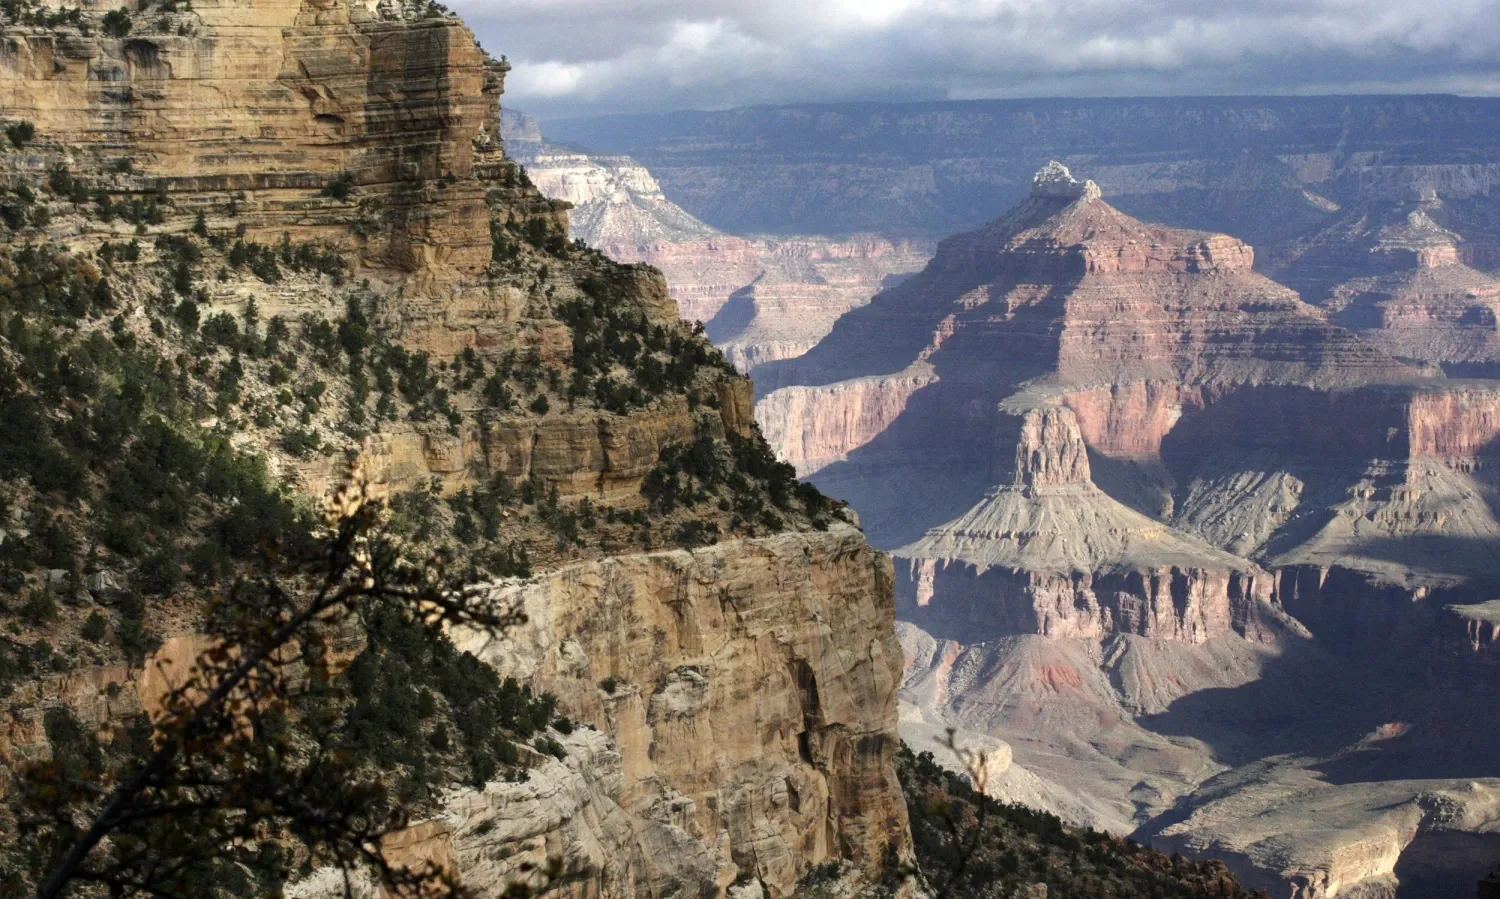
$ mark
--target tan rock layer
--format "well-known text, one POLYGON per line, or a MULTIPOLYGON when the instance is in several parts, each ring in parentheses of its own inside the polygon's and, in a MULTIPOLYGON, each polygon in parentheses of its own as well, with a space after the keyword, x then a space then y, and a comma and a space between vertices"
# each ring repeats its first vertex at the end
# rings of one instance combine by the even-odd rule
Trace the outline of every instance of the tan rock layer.
MULTIPOLYGON (((671 805, 676 823, 723 866, 758 876, 778 895, 790 892, 802 871, 831 858, 846 858, 874 874, 888 850, 906 852, 905 811, 889 764, 896 742, 889 728, 901 673, 901 653, 891 629, 891 572, 887 558, 871 550, 856 529, 840 525, 823 534, 788 534, 697 550, 627 556, 573 565, 541 576, 535 584, 499 586, 496 595, 520 603, 531 619, 524 631, 498 641, 455 635, 503 673, 521 676, 557 695, 567 713, 604 731, 620 749, 622 776, 614 801, 637 819, 653 819, 671 805)), ((666 869, 675 860, 657 857, 640 862, 648 868, 666 869)))
POLYGON ((931 374, 918 370, 888 377, 857 380, 824 387, 789 387, 774 392, 756 404, 756 418, 766 439, 780 457, 792 462, 802 477, 810 474, 864 445, 884 431, 904 411, 911 396, 934 380, 931 374))

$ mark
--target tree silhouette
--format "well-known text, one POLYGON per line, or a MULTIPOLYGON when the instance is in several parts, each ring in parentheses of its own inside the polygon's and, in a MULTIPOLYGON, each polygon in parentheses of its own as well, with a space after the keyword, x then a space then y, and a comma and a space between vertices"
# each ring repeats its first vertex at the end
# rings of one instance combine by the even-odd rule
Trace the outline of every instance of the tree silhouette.
POLYGON ((340 650, 341 643, 358 642, 362 618, 394 612, 431 639, 440 639, 444 626, 459 625, 498 633, 524 620, 515 609, 495 607, 483 592, 450 579, 441 556, 417 559, 385 529, 386 510, 363 481, 353 476, 322 511, 322 526, 311 550, 294 559, 269 548, 262 564, 206 604, 206 629, 210 645, 168 690, 154 719, 104 747, 59 708, 47 720, 55 757, 21 771, 9 811, 24 865, 8 875, 0 893, 50 899, 67 895, 154 896, 277 894, 294 867, 340 869, 348 896, 360 877, 373 876, 390 896, 429 897, 461 893, 452 873, 432 865, 408 867, 391 864, 381 851, 382 840, 408 825, 408 813, 380 772, 349 751, 339 734, 349 695, 338 674, 353 653, 340 650))

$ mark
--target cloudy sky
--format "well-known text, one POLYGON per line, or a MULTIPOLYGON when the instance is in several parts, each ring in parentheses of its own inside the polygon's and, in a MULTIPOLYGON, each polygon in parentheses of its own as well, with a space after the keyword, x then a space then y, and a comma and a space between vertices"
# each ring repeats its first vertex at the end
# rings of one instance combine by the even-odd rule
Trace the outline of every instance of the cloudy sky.
POLYGON ((1176 94, 1382 92, 1450 92, 1475 95, 1500 95, 1500 0, 457 0, 450 0, 493 54, 506 54, 515 66, 507 85, 506 104, 546 119, 565 116, 839 99, 917 99, 1176 94))

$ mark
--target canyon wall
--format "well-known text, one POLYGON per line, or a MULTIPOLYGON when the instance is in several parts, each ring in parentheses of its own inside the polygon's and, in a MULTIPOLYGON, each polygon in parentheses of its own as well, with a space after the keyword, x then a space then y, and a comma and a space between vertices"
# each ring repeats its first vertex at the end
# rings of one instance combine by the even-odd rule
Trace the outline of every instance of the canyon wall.
POLYGON ((1440 199, 1436 189, 1430 186, 1411 192, 1400 191, 1354 203, 1319 228, 1283 244, 1267 261, 1266 270, 1327 310, 1340 322, 1393 354, 1442 364, 1451 374, 1493 376, 1497 352, 1496 304, 1500 293, 1486 241, 1490 229, 1466 221, 1461 201, 1440 199))
POLYGON ((1233 234, 1266 251, 1336 215, 1340 207, 1370 199, 1405 199, 1428 187, 1450 204, 1474 241, 1469 263, 1496 267, 1495 184, 1500 161, 1495 154, 1495 99, 1442 96, 1033 99, 806 105, 654 115, 630 115, 548 122, 552 137, 634 157, 652 170, 675 202, 715 227, 742 233, 844 233, 863 230, 937 237, 976 227, 1027 196, 1032 173, 1049 158, 1085 167, 1113 204, 1142 219, 1233 234))
MULTIPOLYGON (((556 694, 569 714, 610 736, 620 755, 621 781, 611 799, 629 812, 638 833, 665 826, 698 857, 715 860, 695 892, 724 890, 738 877, 755 877, 776 894, 789 893, 807 869, 832 857, 878 862, 904 824, 905 812, 890 765, 897 745, 889 729, 902 660, 891 629, 889 561, 870 549, 856 529, 844 526, 826 532, 737 542, 698 551, 617 557, 549 572, 532 585, 498 587, 529 613, 526 631, 497 642, 480 635, 458 641, 498 667, 556 694)), ((646 859, 647 879, 670 876, 678 860, 654 854, 646 859)))

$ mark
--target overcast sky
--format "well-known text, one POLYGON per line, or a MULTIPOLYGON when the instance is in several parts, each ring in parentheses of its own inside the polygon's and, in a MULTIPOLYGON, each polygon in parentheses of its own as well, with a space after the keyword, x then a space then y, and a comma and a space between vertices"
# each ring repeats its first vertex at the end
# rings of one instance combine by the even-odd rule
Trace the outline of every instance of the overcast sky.
POLYGON ((1500 96, 1500 0, 457 0, 449 0, 494 55, 506 54, 514 64, 504 103, 544 119, 601 113, 717 108, 749 104, 849 99, 941 99, 1168 94, 1383 92, 1447 92, 1500 96))

